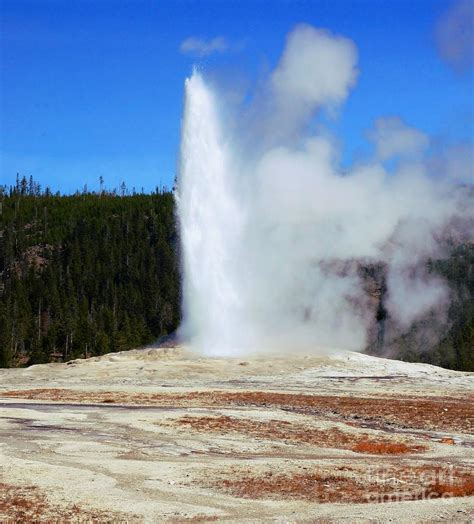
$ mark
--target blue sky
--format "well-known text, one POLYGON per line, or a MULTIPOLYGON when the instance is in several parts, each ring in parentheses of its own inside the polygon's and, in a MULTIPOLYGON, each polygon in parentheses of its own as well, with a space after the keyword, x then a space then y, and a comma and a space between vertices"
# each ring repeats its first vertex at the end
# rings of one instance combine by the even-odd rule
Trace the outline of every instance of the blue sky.
POLYGON ((123 179, 129 187, 151 189, 158 185, 171 186, 176 172, 184 80, 196 62, 225 83, 252 86, 270 69, 274 67, 283 48, 286 34, 298 23, 304 22, 351 38, 358 48, 360 73, 357 84, 342 109, 339 119, 331 124, 344 146, 344 161, 356 159, 366 151, 365 136, 377 117, 395 115, 439 140, 453 143, 473 140, 473 109, 474 103, 472 70, 458 72, 440 57, 435 41, 435 29, 453 2, 416 0, 363 0, 264 1, 52 0, 1 0, 0 184, 13 184, 17 172, 35 177, 42 185, 68 192, 84 187, 97 188, 99 176, 103 176, 108 187, 117 186, 123 179), (201 57, 180 51, 180 44, 190 37, 208 41, 221 37, 214 53, 201 57))

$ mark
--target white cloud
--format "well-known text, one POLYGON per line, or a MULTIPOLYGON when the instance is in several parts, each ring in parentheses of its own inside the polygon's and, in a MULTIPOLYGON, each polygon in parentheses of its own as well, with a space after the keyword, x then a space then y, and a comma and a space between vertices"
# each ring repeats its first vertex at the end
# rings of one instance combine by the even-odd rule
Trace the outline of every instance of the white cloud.
POLYGON ((313 109, 317 106, 328 104, 338 104, 344 101, 348 94, 350 88, 354 86, 358 72, 355 67, 357 60, 357 50, 352 41, 346 38, 334 36, 323 30, 319 30, 307 25, 299 25, 289 34, 283 55, 272 77, 273 86, 277 95, 283 98, 289 98, 293 102, 297 100, 313 109))
POLYGON ((180 51, 184 54, 188 54, 193 56, 202 57, 208 56, 215 53, 223 53, 229 51, 231 47, 227 39, 221 36, 220 36, 209 39, 194 37, 190 37, 184 40, 180 45, 180 51))
POLYGON ((448 149, 445 153, 445 160, 446 164, 445 171, 450 178, 458 181, 472 184, 474 181, 474 150, 472 144, 462 143, 464 144, 458 144, 448 149))
POLYGON ((473 184, 474 180, 474 148, 472 143, 468 142, 461 142, 455 144, 447 145, 438 149, 428 163, 429 167, 434 174, 438 176, 446 176, 452 180, 461 183, 473 184))
POLYGON ((437 25, 435 34, 438 50, 442 59, 446 61, 454 70, 461 72, 472 67, 474 62, 474 2, 471 0, 458 0, 451 6, 439 20, 437 25))
POLYGON ((349 39, 333 35, 327 31, 302 24, 297 26, 288 36, 282 56, 270 79, 270 91, 267 96, 268 112, 265 134, 280 143, 290 137, 295 137, 318 109, 324 108, 331 111, 338 107, 345 100, 356 81, 358 72, 356 67, 358 55, 355 44, 349 39))
POLYGON ((414 128, 409 127, 398 117, 386 117, 380 118, 375 121, 374 129, 369 133, 369 137, 375 146, 378 159, 384 161, 398 156, 407 157, 417 157, 425 151, 429 144, 429 139, 424 133, 414 128))

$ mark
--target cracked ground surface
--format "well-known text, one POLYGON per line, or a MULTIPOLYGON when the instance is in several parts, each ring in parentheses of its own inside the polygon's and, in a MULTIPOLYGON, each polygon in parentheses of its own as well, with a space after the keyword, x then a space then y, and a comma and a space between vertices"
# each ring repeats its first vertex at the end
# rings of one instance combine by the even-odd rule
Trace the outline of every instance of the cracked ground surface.
POLYGON ((272 356, 237 359, 196 358, 182 347, 145 349, 63 364, 40 365, 18 370, 0 370, 0 521, 125 522, 468 522, 474 518, 474 433, 474 375, 446 370, 427 365, 398 362, 351 353, 341 353, 328 356, 272 356))

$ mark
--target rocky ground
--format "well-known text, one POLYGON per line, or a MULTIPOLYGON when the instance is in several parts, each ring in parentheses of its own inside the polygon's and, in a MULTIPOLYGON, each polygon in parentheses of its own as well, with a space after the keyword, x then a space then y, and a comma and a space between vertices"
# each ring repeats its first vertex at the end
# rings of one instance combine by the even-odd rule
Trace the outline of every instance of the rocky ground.
POLYGON ((197 357, 178 347, 145 349, 91 359, 12 370, 0 370, 0 522, 210 522, 470 522, 474 517, 474 433, 474 375, 349 353, 326 356, 259 357, 240 359, 210 359, 197 357))

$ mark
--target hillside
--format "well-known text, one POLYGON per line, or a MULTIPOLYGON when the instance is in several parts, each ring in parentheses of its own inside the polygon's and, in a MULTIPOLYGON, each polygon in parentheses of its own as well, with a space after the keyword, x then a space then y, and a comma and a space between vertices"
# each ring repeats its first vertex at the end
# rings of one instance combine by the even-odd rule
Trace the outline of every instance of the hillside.
POLYGON ((42 192, 34 181, 23 179, 13 188, 1 194, 2 211, 0 257, 0 366, 7 367, 103 354, 112 351, 120 351, 145 344, 176 329, 179 323, 179 289, 177 247, 173 194, 167 191, 160 191, 150 194, 129 194, 103 191, 99 194, 87 192, 70 195, 53 194, 48 190, 42 192))
MULTIPOLYGON (((71 195, 54 194, 48 189, 43 191, 34 180, 23 178, 12 188, 0 187, 1 220, 0 225, 0 367, 13 367, 99 355, 138 347, 175 331, 180 324, 180 290, 178 242, 173 192, 159 190, 150 194, 130 192, 123 186, 120 190, 93 192, 84 191, 71 195)), ((367 351, 372 354, 429 363, 460 370, 474 370, 474 244, 464 239, 451 240, 447 243, 445 259, 427 261, 430 270, 444 278, 450 288, 451 302, 441 323, 439 317, 429 316, 420 320, 408 330, 402 331, 388 316, 384 306, 387 294, 384 266, 356 262, 367 293, 373 302, 374 315, 367 351)))
POLYGON ((361 266, 361 273, 366 284, 366 291, 376 303, 373 327, 369 332, 369 344, 365 351, 371 354, 399 359, 411 362, 422 362, 453 369, 468 371, 474 371, 474 243, 469 241, 455 242, 451 239, 445 245, 446 257, 426 262, 428 272, 442 278, 447 285, 450 301, 436 312, 429 313, 415 322, 407 329, 402 329, 389 316, 384 306, 388 295, 385 270, 384 266, 361 266))

